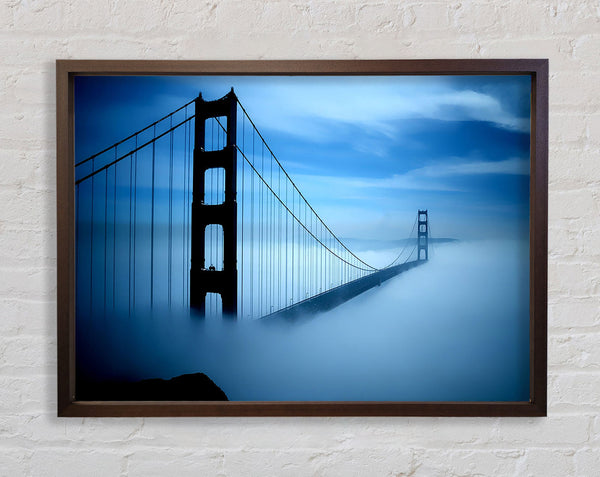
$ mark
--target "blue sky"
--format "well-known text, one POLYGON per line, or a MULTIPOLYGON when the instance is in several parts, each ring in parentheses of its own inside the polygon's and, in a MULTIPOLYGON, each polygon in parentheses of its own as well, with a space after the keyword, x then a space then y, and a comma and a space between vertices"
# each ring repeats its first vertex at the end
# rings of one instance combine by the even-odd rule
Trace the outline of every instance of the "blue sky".
POLYGON ((526 76, 446 76, 406 77, 77 77, 75 84, 76 160, 80 160, 138 130, 192 99, 201 91, 206 100, 221 98, 233 86, 238 97, 283 165, 315 208, 338 235, 349 238, 394 240, 408 235, 418 208, 430 209, 432 235, 465 239, 513 238, 526 239, 528 235, 530 78, 526 76))

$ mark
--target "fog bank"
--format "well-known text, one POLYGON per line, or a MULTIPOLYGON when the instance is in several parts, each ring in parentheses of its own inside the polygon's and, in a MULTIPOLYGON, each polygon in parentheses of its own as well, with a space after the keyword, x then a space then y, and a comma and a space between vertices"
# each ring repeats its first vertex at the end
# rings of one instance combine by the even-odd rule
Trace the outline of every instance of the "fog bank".
MULTIPOLYGON (((529 396, 529 348, 528 243, 513 241, 439 243, 432 252, 428 263, 404 273, 326 313, 315 315, 294 323, 283 322, 206 320, 193 316, 185 309, 173 309, 169 312, 117 313, 104 317, 78 317, 77 340, 79 371, 97 380, 110 379, 136 380, 155 377, 168 378, 186 373, 205 372, 233 400, 477 400, 482 401, 527 400, 529 396)), ((389 255, 392 251, 382 250, 369 253, 389 255)))

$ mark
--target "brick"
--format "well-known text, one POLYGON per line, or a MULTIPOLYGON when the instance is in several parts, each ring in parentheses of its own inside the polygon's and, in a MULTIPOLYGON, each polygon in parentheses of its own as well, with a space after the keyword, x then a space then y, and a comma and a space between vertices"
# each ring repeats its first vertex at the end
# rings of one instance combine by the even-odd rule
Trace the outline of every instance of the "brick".
POLYGON ((549 256, 558 260, 566 256, 583 256, 585 247, 584 236, 585 231, 577 225, 578 219, 559 219, 553 221, 551 226, 549 226, 548 247, 548 252, 549 256))
POLYGON ((548 305, 548 322, 550 328, 567 328, 571 329, 579 327, 599 326, 600 322, 600 304, 597 299, 586 297, 579 299, 564 298, 548 305))
POLYGON ((549 219, 567 219, 590 218, 598 213, 600 198, 597 192, 591 188, 583 188, 577 190, 563 191, 550 194, 548 207, 549 219))
POLYGON ((26 227, 33 225, 42 225, 50 220, 55 220, 49 215, 54 213, 56 205, 55 192, 51 190, 41 190, 29 189, 24 187, 16 190, 9 191, 4 188, 0 187, 0 200, 3 201, 4 207, 0 213, 0 220, 10 223, 12 225, 20 224, 26 227))
POLYGON ((9 2, 3 2, 0 6, 0 24, 2 24, 4 28, 9 29, 13 26, 14 21, 13 16, 13 9, 14 5, 9 2))
POLYGON ((18 299, 11 297, 2 297, 2 319, 0 323, 0 334, 4 337, 19 335, 44 335, 55 326, 56 303, 53 301, 37 301, 26 298, 22 299, 18 299))
POLYGON ((519 469, 519 474, 535 476, 542 475, 575 475, 574 470, 575 472, 574 452, 569 450, 530 449, 526 454, 522 468, 519 469))
POLYGON ((48 0, 42 0, 34 2, 16 2, 12 8, 14 28, 15 30, 38 31, 50 31, 59 29, 65 14, 65 6, 64 2, 48 0))
MULTIPOLYGON (((24 413, 4 414, 0 415, 0 441, 4 447, 21 448, 33 448, 37 445, 40 446, 51 441, 58 445, 67 443, 62 437, 62 426, 47 421, 47 417, 37 411, 32 413, 24 413), (45 422, 46 426, 41 424, 45 422), (57 436, 56 432, 60 432, 57 436)), ((53 405, 56 406, 56 400, 53 405)))
POLYGON ((458 31, 464 33, 476 34, 477 30, 485 30, 487 35, 494 37, 506 35, 507 25, 498 20, 500 12, 506 8, 493 2, 465 2, 464 4, 460 3, 456 5, 454 9, 450 8, 449 9, 453 22, 456 26, 458 31), (477 29, 473 27, 477 24, 477 29))
MULTIPOLYGON (((555 417, 551 416, 546 418, 532 418, 528 419, 518 418, 508 418, 500 419, 494 430, 493 443, 520 447, 524 446, 531 447, 548 445, 559 446, 584 444, 589 438, 589 427, 590 421, 589 417, 581 416, 555 417)), ((552 394, 551 399, 557 397, 552 394)))
MULTIPOLYGON (((252 17, 253 25, 253 30, 269 33, 275 33, 279 30, 281 22, 285 22, 289 27, 290 33, 294 33, 298 31, 309 31, 314 20, 311 15, 311 6, 307 5, 303 8, 299 5, 294 5, 287 2, 277 2, 267 2, 257 8, 254 8, 254 16, 252 17)), ((219 7, 215 9, 219 15, 220 13, 219 7)))
POLYGON ((55 124, 55 111, 42 109, 35 105, 27 104, 19 104, 17 108, 11 112, 0 112, 0 139, 6 139, 6 144, 15 144, 19 141, 24 140, 28 140, 36 136, 36 132, 46 124, 55 124))
POLYGON ((89 32, 104 32, 112 30, 115 13, 110 2, 106 0, 100 0, 96 1, 90 0, 79 0, 74 2, 65 2, 64 8, 66 13, 62 19, 62 27, 66 30, 83 30, 89 32))
POLYGON ((414 27, 417 31, 438 30, 453 30, 454 28, 451 21, 451 13, 454 13, 454 7, 445 2, 423 2, 411 5, 410 9, 415 18, 414 27))
POLYGON ((5 297, 25 299, 45 299, 54 298, 54 289, 56 285, 55 269, 23 268, 0 268, 0 297, 5 297))
POLYGON ((34 105, 38 110, 43 106, 49 107, 49 109, 53 109, 55 104, 55 71, 52 69, 38 70, 24 70, 15 75, 14 84, 8 93, 13 95, 13 99, 20 104, 25 105, 34 105))
POLYGON ((56 360, 56 339, 44 336, 42 337, 34 336, 16 336, 18 337, 6 338, 0 341, 0 375, 5 375, 46 374, 54 372, 56 360))
POLYGON ((186 419, 171 419, 169 429, 164 429, 161 420, 147 420, 140 432, 140 439, 148 439, 160 446, 166 445, 175 439, 187 446, 216 449, 227 446, 227 442, 235 441, 241 445, 246 442, 253 442, 256 449, 269 449, 278 446, 284 448, 315 448, 340 445, 340 441, 347 442, 354 442, 356 437, 351 423, 344 419, 333 421, 326 428, 322 430, 321 420, 316 418, 293 418, 287 420, 287 426, 294 432, 271 433, 267 430, 277 423, 278 419, 203 419, 203 433, 198 435, 196 427, 186 419))
POLYGON ((527 451, 525 449, 503 450, 486 449, 482 450, 458 450, 454 449, 440 450, 423 449, 416 452, 417 469, 423 475, 455 475, 459 476, 476 475, 503 476, 510 477, 518 475, 517 470, 527 451))
POLYGON ((600 468, 600 449, 596 448, 584 448, 576 452, 574 456, 575 471, 574 475, 590 477, 595 476, 600 468))
POLYGON ((84 420, 76 419, 67 419, 64 425, 63 438, 73 445, 88 446, 92 443, 99 445, 120 445, 127 444, 131 445, 136 443, 143 444, 153 444, 148 439, 140 438, 140 433, 144 426, 144 420, 139 418, 103 419, 92 418, 84 420))
POLYGON ((10 376, 2 376, 0 373, 0 412, 6 415, 20 413, 29 414, 43 411, 45 404, 45 397, 40 388, 40 379, 36 376, 25 378, 10 376))
POLYGON ((3 65, 6 67, 17 67, 21 70, 35 63, 36 69, 39 65, 39 62, 44 61, 48 62, 45 68, 54 70, 54 60, 58 58, 67 58, 66 47, 69 41, 68 38, 55 38, 37 35, 11 35, 7 36, 2 36, 2 42, 0 42, 0 54, 3 59, 3 65))
POLYGON ((124 457, 119 452, 101 451, 90 449, 80 450, 66 447, 57 449, 39 450, 35 451, 31 459, 31 463, 32 475, 42 475, 46 477, 64 477, 85 475, 91 477, 103 477, 109 475, 121 475, 121 471, 124 465, 124 457))
POLYGON ((590 69, 593 71, 597 71, 599 66, 597 52, 600 45, 600 35, 597 28, 595 34, 579 36, 576 40, 573 41, 573 57, 579 62, 579 66, 585 69, 590 69))
POLYGON ((30 461, 34 451, 27 449, 8 449, 0 448, 0 477, 13 477, 28 476, 32 475, 30 461))
POLYGON ((119 51, 119 58, 139 58, 143 56, 149 58, 159 59, 172 56, 177 44, 177 39, 168 39, 159 36, 147 39, 146 40, 137 38, 134 36, 125 36, 114 40, 110 42, 111 47, 107 48, 106 40, 101 37, 88 37, 76 38, 68 42, 66 46, 66 57, 81 58, 110 59, 114 59, 115 55, 114 51, 119 51))
POLYGON ((586 135, 589 144, 596 145, 600 145, 600 114, 590 114, 586 115, 587 119, 587 124, 586 135))
POLYGON ((169 448, 159 448, 157 449, 143 449, 132 452, 127 458, 127 475, 133 477, 137 476, 142 477, 153 475, 170 475, 176 465, 178 477, 193 477, 201 475, 225 475, 222 473, 224 456, 222 451, 185 450, 169 448))
POLYGON ((410 474, 413 470, 412 452, 398 449, 372 449, 343 450, 307 449, 291 450, 283 454, 274 454, 269 450, 262 451, 242 449, 238 451, 232 450, 224 453, 224 471, 226 475, 230 474, 235 475, 244 474, 254 476, 278 474, 283 476, 314 475, 324 476, 353 475, 357 476, 370 474, 379 475, 388 473, 394 475, 410 474))
MULTIPOLYGON (((145 2, 142 0, 132 0, 118 6, 118 15, 111 14, 110 26, 113 31, 123 33, 128 33, 134 35, 139 32, 148 32, 162 30, 169 30, 168 17, 171 7, 167 2, 145 2)), ((95 37, 100 40, 101 34, 95 37)), ((110 6, 108 5, 110 14, 110 6)))
POLYGON ((349 2, 313 2, 310 6, 311 25, 319 31, 336 32, 345 32, 350 27, 356 23, 356 8, 349 2))
POLYGON ((36 189, 55 189, 55 172, 50 168, 50 164, 53 160, 54 154, 44 151, 37 151, 9 150, 5 149, 0 151, 0 186, 25 187, 36 189))
POLYGON ((563 113, 555 113, 550 115, 549 122, 549 132, 552 140, 562 143, 582 143, 586 137, 586 126, 587 118, 581 114, 563 113))
POLYGON ((593 414, 593 419, 591 427, 591 438, 589 444, 593 446, 598 447, 598 444, 600 444, 600 419, 597 415, 597 413, 593 414))
POLYGON ((397 446, 388 448, 353 448, 336 451, 321 456, 310 463, 316 467, 315 471, 317 475, 329 476, 333 477, 341 475, 365 475, 374 474, 381 475, 386 473, 394 475, 409 475, 416 468, 413 450, 397 446))
POLYGON ((548 266, 549 283, 548 288, 549 292, 555 293, 561 296, 567 296, 583 298, 587 296, 597 296, 600 292, 600 277, 599 273, 600 269, 600 264, 587 261, 579 262, 550 262, 548 266))
POLYGON ((357 21, 361 29, 376 32, 393 31, 402 30, 403 28, 412 26, 416 18, 412 9, 408 9, 409 13, 399 5, 395 4, 366 4, 359 7, 357 13, 357 21))
POLYGON ((5 228, 3 231, 4 246, 0 251, 0 259, 4 267, 17 268, 22 268, 26 266, 36 266, 40 264, 40 260, 47 259, 49 264, 54 259, 55 251, 55 231, 49 232, 43 229, 37 230, 25 230, 21 231, 5 228))
POLYGON ((598 23, 598 16, 593 5, 589 2, 567 2, 559 0, 557 1, 534 1, 524 2, 520 4, 516 2, 507 2, 499 12, 501 18, 499 22, 512 35, 530 36, 531 35, 542 36, 546 33, 579 35, 585 32, 591 33, 597 31, 598 23), (532 18, 536 18, 536 22, 527 21, 532 18))
POLYGON ((599 150, 589 146, 590 145, 577 147, 563 147, 553 150, 550 156, 549 168, 550 176, 549 180, 551 187, 556 190, 558 188, 581 189, 587 185, 594 186, 600 178, 600 161, 597 161, 599 150))
POLYGON ((549 87, 553 105, 570 105, 575 106, 579 109, 592 109, 600 104, 596 85, 600 83, 600 71, 579 71, 559 71, 552 74, 550 78, 550 83, 549 87), (575 83, 579 86, 576 88, 572 87, 575 83))
POLYGON ((571 372, 567 373, 562 372, 550 376, 549 383, 549 402, 558 409, 572 410, 583 407, 587 409, 596 409, 600 408, 600 395, 597 390, 600 389, 600 373, 596 372, 576 373, 571 372))
MULTIPOLYGON (((448 39, 443 30, 421 30, 415 26, 408 29, 404 29, 400 35, 395 35, 391 38, 386 38, 386 43, 403 58, 454 58, 458 57, 469 58, 476 58, 481 56, 481 45, 471 37, 464 36, 448 39), (426 41, 422 41, 423 36, 427 37, 426 41)), ((358 57, 381 59, 387 59, 391 57, 387 49, 382 49, 379 41, 373 39, 360 42, 356 42, 356 47, 352 49, 358 57)))
POLYGON ((519 35, 515 38, 509 38, 489 39, 484 36, 480 39, 481 45, 481 56, 491 58, 501 57, 506 58, 548 58, 551 65, 552 71, 572 71, 575 66, 575 62, 572 55, 573 49, 572 38, 566 35, 547 37, 543 35, 535 36, 524 36, 519 35))
POLYGON ((300 473, 304 472, 309 475, 319 475, 318 473, 324 460, 333 454, 333 451, 316 449, 310 450, 288 451, 282 454, 278 454, 267 451, 249 450, 242 449, 228 451, 224 455, 223 471, 224 475, 239 475, 244 473, 250 477, 258 477, 261 475, 270 475, 277 474, 283 477, 300 475, 300 473))
MULTIPOLYGON (((233 1, 231 2, 218 2, 214 7, 210 6, 204 10, 212 12, 213 18, 207 21, 205 27, 215 35, 219 36, 227 29, 227 35, 235 39, 239 36, 248 35, 248 26, 251 32, 262 32, 257 36, 255 41, 264 42, 264 47, 268 47, 267 39, 270 35, 278 32, 282 21, 289 25, 289 34, 293 34, 297 31, 309 31, 314 25, 315 20, 312 15, 312 10, 318 6, 303 4, 291 4, 287 2, 269 2, 233 1)), ((338 4, 332 4, 330 8, 335 9, 338 4)), ((218 49, 221 45, 215 45, 218 49)), ((244 44, 241 48, 248 46, 244 44)))
POLYGON ((572 334, 551 335, 549 341, 549 366, 564 367, 589 370, 591 371, 600 369, 600 333, 594 333, 572 334))
POLYGON ((495 423, 494 421, 486 420, 487 422, 473 418, 464 418, 459 420, 433 419, 422 422, 421 420, 411 421, 411 430, 424 442, 428 442, 427 446, 444 447, 445 443, 451 440, 454 441, 456 446, 462 446, 466 447, 486 444, 492 440, 495 423))

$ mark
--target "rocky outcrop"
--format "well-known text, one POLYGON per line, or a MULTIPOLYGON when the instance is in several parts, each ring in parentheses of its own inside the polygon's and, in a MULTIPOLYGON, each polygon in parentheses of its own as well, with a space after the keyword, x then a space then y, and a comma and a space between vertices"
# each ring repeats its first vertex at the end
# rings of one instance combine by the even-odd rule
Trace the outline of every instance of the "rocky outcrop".
POLYGON ((207 376, 203 373, 180 375, 169 380, 159 379, 150 379, 134 382, 123 382, 113 381, 93 383, 78 379, 77 384, 77 399, 88 401, 92 400, 97 401, 228 401, 226 394, 207 376))

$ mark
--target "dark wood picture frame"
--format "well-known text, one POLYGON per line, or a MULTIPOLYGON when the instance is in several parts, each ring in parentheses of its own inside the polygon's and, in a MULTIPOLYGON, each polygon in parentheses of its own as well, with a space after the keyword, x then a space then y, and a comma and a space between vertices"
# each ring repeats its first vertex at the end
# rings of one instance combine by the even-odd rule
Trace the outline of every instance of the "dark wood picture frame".
POLYGON ((547 269, 548 97, 548 59, 458 59, 454 60, 365 60, 313 61, 186 61, 56 60, 57 110, 57 276, 58 360, 58 416, 357 416, 545 416, 547 403, 547 269), (74 77, 78 75, 515 75, 531 75, 530 206, 530 399, 526 402, 316 402, 240 402, 76 401, 75 396, 75 246, 74 145, 74 77))

